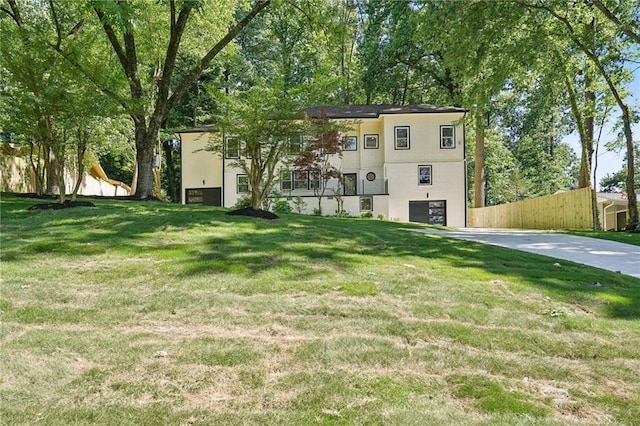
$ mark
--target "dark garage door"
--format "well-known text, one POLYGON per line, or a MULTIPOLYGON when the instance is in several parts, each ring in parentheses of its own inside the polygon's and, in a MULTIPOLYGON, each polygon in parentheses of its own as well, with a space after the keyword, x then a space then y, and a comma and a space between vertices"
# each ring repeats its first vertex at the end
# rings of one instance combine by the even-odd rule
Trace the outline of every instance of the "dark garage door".
POLYGON ((206 188, 186 189, 186 204, 199 204, 211 206, 221 206, 221 187, 216 187, 214 188, 206 188))
POLYGON ((446 226, 446 201, 442 200, 438 201, 409 201, 409 221, 438 225, 446 226))

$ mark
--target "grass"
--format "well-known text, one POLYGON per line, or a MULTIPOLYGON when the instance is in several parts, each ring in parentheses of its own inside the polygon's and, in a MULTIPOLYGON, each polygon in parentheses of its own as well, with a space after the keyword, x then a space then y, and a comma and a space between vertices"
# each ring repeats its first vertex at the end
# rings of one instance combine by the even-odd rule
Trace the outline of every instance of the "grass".
POLYGON ((620 242, 633 245, 640 246, 640 232, 626 232, 620 231, 616 232, 612 231, 582 231, 574 230, 565 232, 574 235, 596 238, 620 242))
POLYGON ((403 231, 415 225, 369 220, 286 215, 275 221, 226 216, 222 209, 151 203, 96 201, 97 207, 47 211, 26 211, 35 201, 1 194, 0 305, 0 424, 101 425, 315 424, 496 425, 634 424, 640 416, 640 279, 574 264, 553 268, 553 259, 491 246, 403 231))

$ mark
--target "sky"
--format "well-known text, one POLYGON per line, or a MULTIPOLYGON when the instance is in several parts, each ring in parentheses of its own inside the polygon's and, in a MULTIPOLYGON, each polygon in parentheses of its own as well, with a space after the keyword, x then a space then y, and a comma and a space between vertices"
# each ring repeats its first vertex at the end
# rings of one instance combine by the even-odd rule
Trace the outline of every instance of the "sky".
MULTIPOLYGON (((621 169, 622 167, 625 152, 616 153, 607 150, 604 145, 608 142, 617 139, 617 131, 613 130, 611 125, 606 125, 603 129, 599 145, 599 150, 597 158, 596 181, 597 189, 600 190, 600 180, 608 174, 612 174, 621 169)), ((629 105, 636 111, 640 103, 640 66, 635 63, 635 69, 633 73, 633 79, 627 86, 630 95, 626 100, 629 105)), ((575 151, 579 159, 580 153, 580 144, 577 132, 575 132, 565 138, 565 140, 575 151)), ((632 127, 634 141, 640 140, 640 125, 637 124, 632 127)), ((620 109, 616 106, 612 112, 612 118, 615 122, 620 116, 620 109)), ((596 137, 599 130, 596 127, 596 137)))

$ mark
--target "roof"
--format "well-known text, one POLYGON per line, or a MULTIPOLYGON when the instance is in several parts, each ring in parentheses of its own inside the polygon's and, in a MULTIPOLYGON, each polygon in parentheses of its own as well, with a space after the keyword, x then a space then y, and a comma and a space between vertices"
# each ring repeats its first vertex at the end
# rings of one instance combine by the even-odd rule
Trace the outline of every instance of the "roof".
POLYGON ((176 134, 191 133, 204 133, 213 131, 216 129, 214 125, 210 124, 207 125, 179 130, 174 131, 176 134))
MULTIPOLYGON (((626 193, 619 193, 597 192, 597 198, 599 203, 605 202, 609 203, 613 202, 614 204, 623 205, 628 205, 628 199, 626 193)), ((636 192, 637 201, 640 206, 640 194, 636 192)))
POLYGON ((410 114, 433 113, 463 113, 468 111, 462 108, 447 106, 439 106, 428 104, 421 104, 399 105, 384 104, 380 105, 361 105, 339 106, 318 106, 306 109, 305 112, 307 116, 317 118, 324 114, 328 118, 346 118, 350 119, 365 118, 376 118, 381 115, 392 114, 410 114))

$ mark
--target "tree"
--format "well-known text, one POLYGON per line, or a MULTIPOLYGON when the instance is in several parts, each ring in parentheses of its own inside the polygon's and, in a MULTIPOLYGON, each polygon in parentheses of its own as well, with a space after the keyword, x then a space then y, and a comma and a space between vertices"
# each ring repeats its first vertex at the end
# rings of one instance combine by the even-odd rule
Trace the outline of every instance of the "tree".
MULTIPOLYGON (((114 99, 133 120, 135 131, 136 157, 138 169, 136 195, 143 200, 153 196, 153 160, 158 134, 169 113, 205 69, 213 60, 257 14, 269 5, 270 0, 257 0, 246 15, 235 23, 214 43, 211 36, 217 37, 229 18, 230 4, 209 4, 207 8, 203 2, 170 0, 162 3, 154 3, 135 1, 108 1, 91 3, 91 9, 101 27, 119 67, 119 73, 104 73, 104 69, 96 69, 94 57, 83 56, 84 51, 75 48, 75 44, 59 42, 70 38, 90 23, 85 23, 86 16, 79 16, 73 28, 64 28, 58 18, 60 6, 58 2, 51 0, 48 4, 57 29, 58 43, 47 44, 79 70, 104 93, 114 99), (199 55, 197 61, 179 80, 175 78, 176 60, 183 49, 196 47, 196 38, 207 43, 207 50, 199 55), (206 19, 211 19, 218 28, 209 27, 207 32, 202 32, 199 27, 207 24, 206 19)), ((8 0, 10 9, 3 8, 4 12, 10 15, 19 26, 27 28, 21 18, 21 10, 15 0, 8 0)), ((104 54, 109 51, 104 50, 97 54, 104 54)), ((106 63, 111 58, 103 58, 106 63)), ((90 51, 92 55, 98 52, 90 51)))
POLYGON ((626 185, 628 196, 628 206, 630 217, 628 229, 640 231, 640 219, 638 215, 637 200, 634 188, 634 146, 631 123, 633 114, 631 108, 626 101, 622 84, 628 76, 623 65, 627 55, 638 55, 637 46, 630 46, 629 39, 637 41, 637 34, 628 23, 633 21, 637 22, 638 10, 629 2, 621 7, 623 19, 618 18, 600 2, 594 6, 593 1, 582 4, 570 5, 562 1, 544 2, 538 0, 529 2, 518 2, 531 10, 539 10, 548 13, 550 17, 557 21, 562 32, 554 36, 563 36, 586 56, 597 74, 603 79, 621 111, 624 138, 626 145, 627 178, 626 185), (600 29, 600 37, 596 37, 597 32, 593 31, 594 19, 600 29), (605 12, 605 19, 601 19, 595 14, 596 10, 605 12), (583 19, 588 16, 586 23, 583 19), (624 38, 619 35, 624 34, 624 38))
POLYGON ((238 168, 247 176, 252 209, 260 210, 277 182, 277 167, 284 158, 290 145, 291 138, 300 137, 302 132, 301 117, 292 112, 292 104, 283 95, 281 90, 258 85, 236 95, 226 96, 221 100, 222 114, 217 124, 218 130, 222 131, 223 137, 217 140, 208 148, 228 158, 230 150, 234 151, 233 157, 239 157, 229 165, 238 168))
POLYGON ((313 177, 312 181, 316 183, 313 188, 314 194, 318 200, 318 212, 322 213, 322 200, 325 194, 330 179, 341 179, 340 169, 335 160, 342 157, 343 140, 340 136, 340 130, 346 130, 349 126, 345 123, 339 124, 334 121, 330 121, 324 114, 317 118, 310 118, 304 124, 304 134, 308 141, 301 152, 294 161, 294 165, 297 171, 307 172, 313 177))

